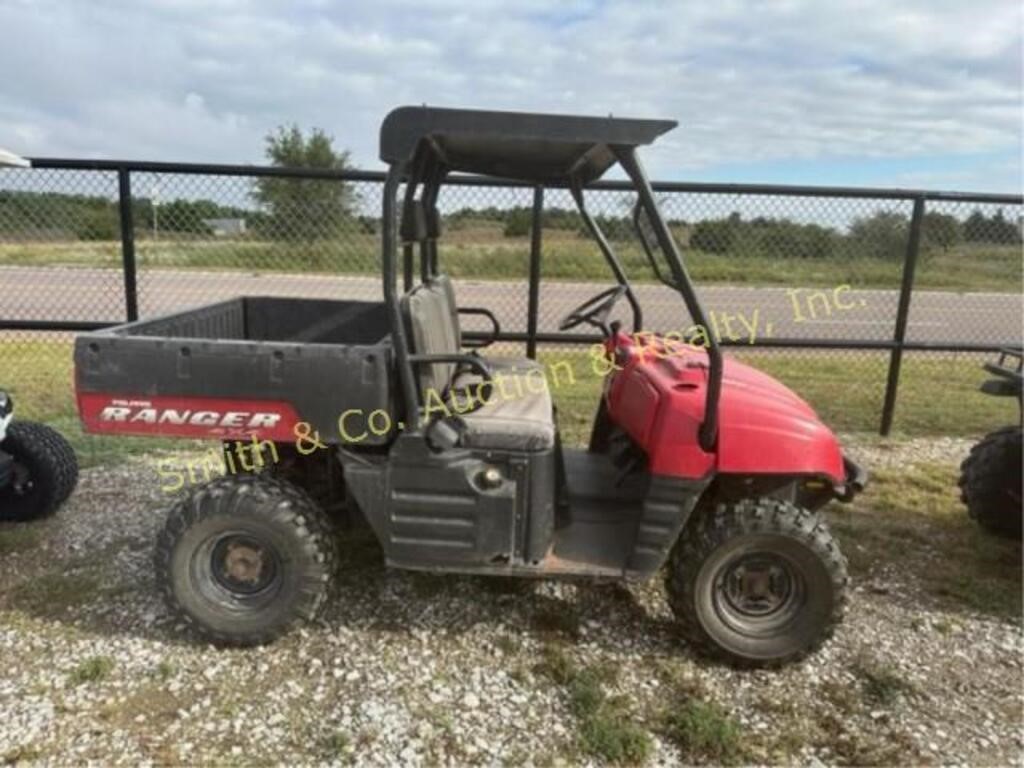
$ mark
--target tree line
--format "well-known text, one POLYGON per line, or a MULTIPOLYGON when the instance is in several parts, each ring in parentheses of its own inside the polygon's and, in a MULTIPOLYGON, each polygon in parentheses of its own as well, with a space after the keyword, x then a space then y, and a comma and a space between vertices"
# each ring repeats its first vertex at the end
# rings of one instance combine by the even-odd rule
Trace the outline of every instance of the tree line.
MULTIPOLYGON (((225 205, 209 199, 174 198, 166 202, 144 197, 133 198, 132 211, 136 232, 207 236, 214 235, 211 219, 244 219, 246 230, 262 238, 307 241, 378 232, 379 216, 359 214, 359 196, 353 184, 335 179, 268 177, 252 179, 246 194, 251 205, 225 205)), ((782 217, 744 217, 739 211, 717 218, 694 220, 670 219, 669 223, 684 246, 712 254, 767 254, 814 259, 853 254, 899 261, 905 254, 911 223, 904 213, 882 210, 854 219, 846 230, 813 223, 803 223, 782 217)), ((0 190, 0 233, 73 237, 84 240, 115 240, 119 234, 118 202, 105 196, 46 192, 0 190)), ((988 216, 977 208, 964 219, 937 211, 927 212, 922 223, 922 242, 926 249, 947 249, 959 243, 1018 245, 1022 243, 1022 220, 1007 218, 1001 209, 988 216)), ((274 167, 343 171, 349 167, 349 153, 334 149, 332 137, 316 128, 307 136, 294 125, 280 128, 265 137, 265 156, 274 167)), ((463 208, 443 215, 446 228, 461 229, 483 224, 500 227, 503 236, 514 239, 529 236, 533 211, 527 206, 492 208, 463 208)), ((590 236, 578 210, 548 206, 542 213, 542 227, 590 236)), ((610 240, 626 240, 634 237, 631 216, 600 213, 593 217, 610 240)))
MULTIPOLYGON (((825 258, 854 251, 865 256, 898 260, 904 257, 910 233, 910 218, 903 213, 881 210, 853 220, 847 231, 814 223, 800 223, 784 217, 745 217, 737 211, 723 217, 690 222, 680 219, 669 219, 669 225, 688 247, 708 253, 725 254, 749 251, 805 258, 825 258)), ((922 221, 921 239, 925 248, 947 250, 958 243, 1012 245, 1022 244, 1022 219, 1010 220, 1000 208, 990 215, 976 208, 964 221, 953 215, 936 211, 926 212, 922 221)), ((523 206, 506 209, 492 207, 481 209, 464 208, 446 216, 449 225, 458 228, 470 227, 475 222, 487 221, 500 223, 505 238, 528 237, 532 224, 532 209, 523 206)), ((578 211, 552 208, 542 212, 542 228, 574 231, 583 236, 590 237, 578 211)), ((634 232, 630 216, 595 215, 595 220, 610 240, 632 239, 634 232)))

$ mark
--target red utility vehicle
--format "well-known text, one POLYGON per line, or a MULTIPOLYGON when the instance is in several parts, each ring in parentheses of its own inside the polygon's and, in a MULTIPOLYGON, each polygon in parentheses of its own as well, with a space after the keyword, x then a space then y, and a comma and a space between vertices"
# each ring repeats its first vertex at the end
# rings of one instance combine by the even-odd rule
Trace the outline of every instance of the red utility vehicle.
POLYGON ((681 320, 709 327, 681 257, 635 152, 674 126, 673 122, 406 107, 388 114, 381 129, 380 155, 389 168, 381 197, 383 303, 246 297, 79 337, 75 354, 80 414, 89 431, 265 441, 259 453, 269 471, 229 474, 190 491, 173 506, 157 547, 158 576, 173 609, 211 639, 240 645, 268 641, 321 610, 336 566, 334 520, 344 512, 364 518, 376 534, 389 566, 509 576, 647 579, 663 568, 671 609, 694 644, 742 664, 780 664, 816 649, 841 619, 847 580, 845 562, 818 509, 832 499, 850 500, 865 480, 809 406, 780 382, 723 356, 713 338, 705 348, 680 345, 658 336, 643 336, 642 308, 618 258, 585 204, 585 188, 618 162, 637 190, 634 221, 653 271, 681 298, 681 320), (480 349, 501 336, 496 317, 486 309, 460 307, 438 251, 442 218, 437 209, 438 192, 450 172, 465 172, 568 188, 616 283, 565 316, 561 331, 587 324, 603 332, 610 368, 586 450, 562 445, 546 372, 534 360, 486 355, 480 349), (476 339, 459 328, 462 313, 490 318, 494 331, 476 339), (625 299, 632 316, 632 334, 613 319, 613 309, 625 299))

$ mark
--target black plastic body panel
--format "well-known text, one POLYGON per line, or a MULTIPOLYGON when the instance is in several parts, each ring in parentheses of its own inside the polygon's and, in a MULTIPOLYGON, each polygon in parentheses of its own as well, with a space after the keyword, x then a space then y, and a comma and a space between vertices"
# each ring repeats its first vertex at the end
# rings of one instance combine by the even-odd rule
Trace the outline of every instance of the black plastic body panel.
POLYGON ((417 569, 529 576, 583 576, 637 580, 648 578, 662 565, 707 485, 705 481, 689 482, 637 473, 620 484, 606 455, 571 450, 565 452, 565 485, 559 488, 556 452, 514 453, 454 449, 434 452, 420 436, 404 435, 394 442, 389 456, 342 452, 347 489, 379 538, 389 565, 417 569), (492 487, 483 482, 483 473, 490 469, 500 473, 501 483, 492 487))
POLYGON ((347 487, 380 541, 390 565, 443 570, 488 570, 537 565, 550 545, 554 524, 554 451, 518 453, 457 449, 434 452, 420 436, 406 435, 396 440, 388 456, 373 460, 362 454, 342 453, 347 487), (500 481, 490 483, 484 475, 495 470, 500 481))
MULTIPOLYGON (((257 297, 238 298, 150 320, 140 321, 78 336, 75 343, 76 386, 79 392, 128 397, 168 396, 206 398, 232 398, 286 402, 328 442, 343 442, 337 421, 344 411, 357 408, 364 416, 380 408, 396 422, 401 418, 393 399, 393 358, 386 307, 382 303, 257 297)), ((376 434, 368 430, 359 444, 374 445, 390 442, 394 433, 376 434)))

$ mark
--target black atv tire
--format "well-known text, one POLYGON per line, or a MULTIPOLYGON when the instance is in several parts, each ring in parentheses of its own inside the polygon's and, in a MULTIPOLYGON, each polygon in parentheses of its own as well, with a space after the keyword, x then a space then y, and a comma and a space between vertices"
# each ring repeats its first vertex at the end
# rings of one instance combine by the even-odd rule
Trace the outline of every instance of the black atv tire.
POLYGON ((777 666, 796 661, 817 649, 834 631, 844 614, 848 581, 845 560, 824 521, 815 513, 778 499, 757 498, 700 510, 674 547, 667 567, 666 586, 671 609, 681 624, 685 637, 697 650, 740 666, 777 666))
POLYGON ((1002 536, 1020 539, 1022 535, 1022 427, 1010 426, 998 430, 990 434, 973 446, 969 454, 962 463, 959 484, 961 491, 961 499, 966 506, 969 516, 990 532, 1002 536))
POLYGON ((14 480, 0 491, 0 521, 24 522, 41 519, 52 515, 67 498, 77 484, 78 466, 74 450, 61 434, 46 425, 27 421, 16 421, 8 425, 5 438, 0 448, 14 458, 14 480))
POLYGON ((287 482, 265 475, 238 474, 218 478, 191 491, 172 508, 156 545, 155 562, 158 584, 173 613, 208 639, 218 644, 244 646, 268 643, 302 623, 317 618, 330 594, 337 563, 337 547, 326 514, 305 492, 287 482))

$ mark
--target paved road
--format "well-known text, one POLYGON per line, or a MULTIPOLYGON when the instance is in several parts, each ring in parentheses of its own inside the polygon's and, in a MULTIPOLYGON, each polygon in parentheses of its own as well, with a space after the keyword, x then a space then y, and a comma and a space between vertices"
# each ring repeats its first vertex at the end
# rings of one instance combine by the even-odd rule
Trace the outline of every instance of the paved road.
MULTIPOLYGON (((780 337, 846 339, 891 339, 898 297, 895 290, 806 289, 712 285, 698 288, 719 334, 744 340, 780 337)), ((323 275, 145 270, 139 276, 140 308, 143 315, 153 315, 244 294, 379 300, 380 283, 376 277, 335 277, 323 275)), ((51 267, 4 267, 0 267, 0 319, 120 320, 124 315, 122 275, 116 270, 51 267)), ((1024 316, 1024 299, 1020 293, 959 293, 921 290, 914 294, 908 338, 921 341, 1019 343, 1024 316)), ((497 315, 505 331, 525 331, 526 283, 478 281, 460 281, 457 286, 460 304, 488 307, 497 315)), ((636 288, 645 311, 645 329, 685 331, 692 325, 677 294, 660 285, 641 285, 636 288)), ((549 282, 541 286, 540 330, 555 331, 559 319, 576 305, 605 287, 598 283, 549 282)))

